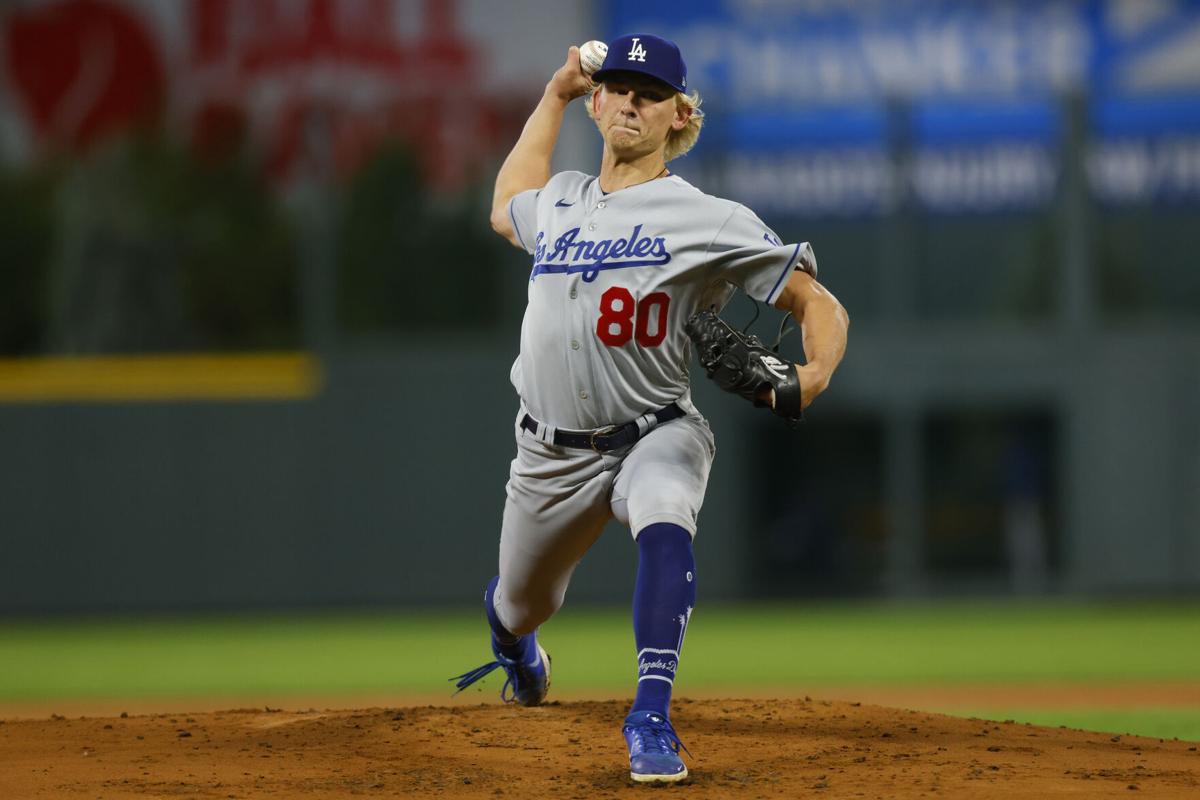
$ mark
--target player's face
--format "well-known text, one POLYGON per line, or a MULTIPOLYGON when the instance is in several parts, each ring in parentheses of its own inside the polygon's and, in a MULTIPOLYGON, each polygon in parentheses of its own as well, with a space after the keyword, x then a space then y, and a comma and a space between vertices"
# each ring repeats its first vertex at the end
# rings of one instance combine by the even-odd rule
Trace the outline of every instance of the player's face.
POLYGON ((619 155, 640 156, 664 148, 669 131, 681 129, 686 125, 689 114, 688 110, 677 108, 674 89, 659 81, 634 73, 618 73, 605 81, 593 98, 594 117, 609 148, 619 155))

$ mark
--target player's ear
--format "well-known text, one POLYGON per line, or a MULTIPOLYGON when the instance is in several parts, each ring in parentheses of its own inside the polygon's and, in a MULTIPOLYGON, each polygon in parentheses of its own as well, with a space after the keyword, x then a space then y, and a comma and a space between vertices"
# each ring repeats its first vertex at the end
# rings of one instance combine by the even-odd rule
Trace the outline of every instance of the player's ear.
POLYGON ((693 112, 691 107, 682 103, 676 103, 675 116, 672 122, 672 129, 676 131, 682 130, 687 124, 693 112))

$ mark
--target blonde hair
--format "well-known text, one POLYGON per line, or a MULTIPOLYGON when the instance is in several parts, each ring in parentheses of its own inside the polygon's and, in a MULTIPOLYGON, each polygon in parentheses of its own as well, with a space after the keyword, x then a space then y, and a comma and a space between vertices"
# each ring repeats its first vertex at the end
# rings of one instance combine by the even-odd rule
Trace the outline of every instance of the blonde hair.
MULTIPOLYGON (((672 129, 668 132, 663 161, 667 162, 685 155, 693 148, 697 141, 704 122, 704 112, 700 110, 701 98, 697 90, 689 94, 677 92, 675 96, 676 110, 685 108, 690 110, 690 115, 684 127, 678 130, 672 129)), ((585 104, 588 117, 595 121, 591 101, 585 104)), ((592 91, 592 96, 603 88, 601 83, 592 91)))
POLYGON ((704 120, 704 114, 700 109, 701 99, 698 92, 694 91, 689 94, 677 93, 675 99, 677 108, 689 108, 691 113, 685 126, 677 131, 672 129, 668 134, 664 160, 669 161, 687 154, 697 142, 704 120))

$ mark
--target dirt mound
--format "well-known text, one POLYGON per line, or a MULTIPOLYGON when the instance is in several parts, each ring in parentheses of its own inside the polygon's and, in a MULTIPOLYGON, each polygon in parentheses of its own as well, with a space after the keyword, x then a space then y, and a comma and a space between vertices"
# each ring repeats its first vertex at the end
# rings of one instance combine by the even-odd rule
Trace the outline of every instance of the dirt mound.
MULTIPOLYGON (((302 797, 614 797, 655 790, 631 784, 619 725, 625 711, 624 701, 559 702, 531 709, 492 705, 327 711, 242 710, 207 713, 0 722, 0 797, 20 798, 190 796, 219 798, 302 797)), ((1200 753, 1194 743, 975 720, 854 703, 801 699, 679 701, 671 716, 691 753, 689 782, 665 790, 681 797, 995 797, 1111 796, 1200 797, 1200 753)))

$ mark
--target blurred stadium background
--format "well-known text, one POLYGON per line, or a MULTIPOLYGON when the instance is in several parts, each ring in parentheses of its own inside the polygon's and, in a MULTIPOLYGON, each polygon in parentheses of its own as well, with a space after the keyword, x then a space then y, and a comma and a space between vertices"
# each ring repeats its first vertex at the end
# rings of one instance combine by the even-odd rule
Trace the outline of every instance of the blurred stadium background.
MULTIPOLYGON (((925 625, 965 599, 988 599, 988 620, 1060 620, 1063 632, 1111 608, 1119 619, 1165 620, 1147 651, 1162 655, 1075 678, 1200 678, 1194 638, 1200 588, 1200 2, 1191 0, 11 0, 0 4, 0 701, 156 692, 143 681, 103 683, 88 641, 125 649, 114 674, 163 658, 189 620, 201 619, 187 651, 247 665, 258 657, 211 647, 227 636, 260 639, 311 614, 314 652, 349 645, 320 637, 365 624, 370 638, 436 620, 449 639, 493 570, 516 403, 506 373, 516 353, 527 258, 489 232, 491 179, 568 44, 652 29, 681 43, 709 119, 697 150, 671 168, 711 192, 746 202, 786 239, 814 242, 823 280, 853 316, 849 355, 829 391, 797 434, 699 381, 695 395, 719 436, 699 542, 703 603, 770 602, 805 654, 803 620, 836 598, 849 638, 883 624, 925 625), (272 611, 247 635, 234 621, 272 611), (135 647, 128 629, 159 632, 135 647)), ((634 550, 614 526, 576 573, 573 607, 627 604, 633 581, 634 550)), ((373 680, 336 679, 337 667, 295 686, 276 672, 274 685, 302 692, 423 692, 423 683, 395 676, 396 652, 371 650, 373 680)), ((594 129, 577 107, 567 119, 555 167, 593 169, 599 154, 594 129)), ((1072 678, 1053 669, 965 669, 959 680, 1072 678)), ((935 658, 897 678, 949 680, 935 658)), ((270 686, 243 670, 217 692, 270 686)), ((726 310, 732 321, 750 321, 743 297, 726 310)), ((1114 652, 1139 645, 1114 627, 1114 652)))

